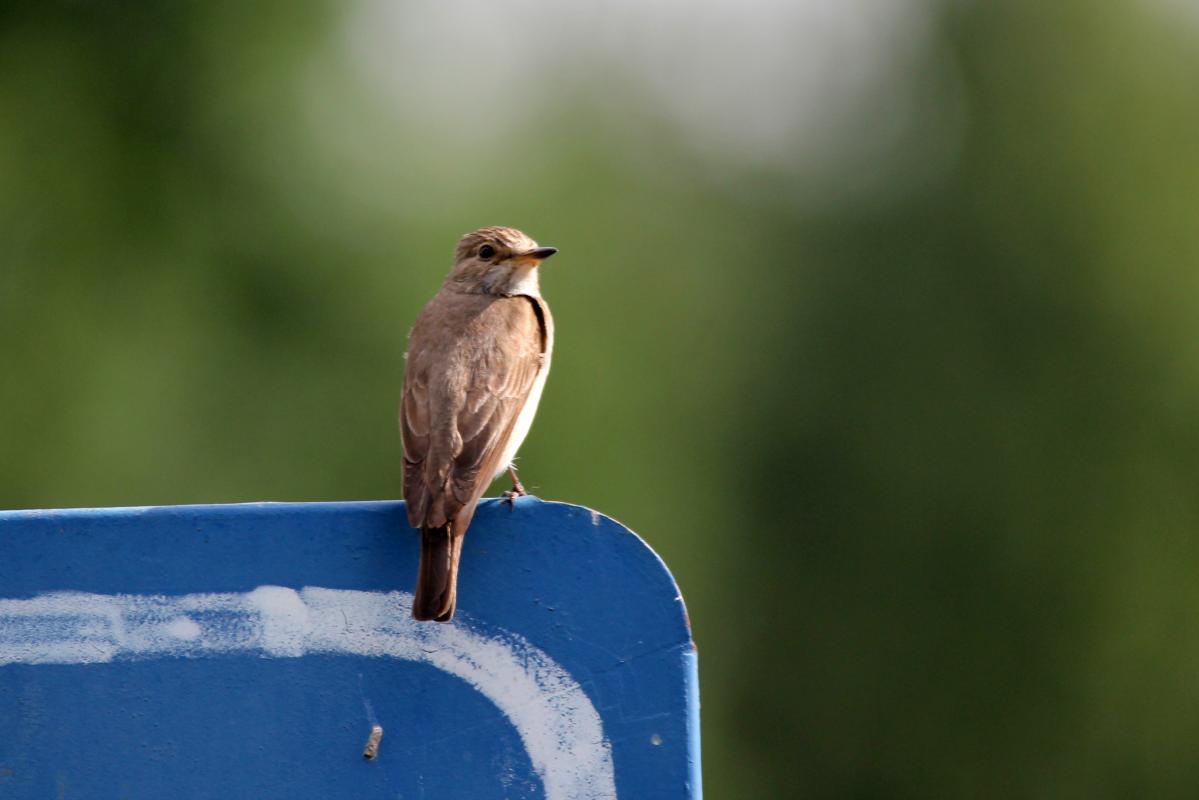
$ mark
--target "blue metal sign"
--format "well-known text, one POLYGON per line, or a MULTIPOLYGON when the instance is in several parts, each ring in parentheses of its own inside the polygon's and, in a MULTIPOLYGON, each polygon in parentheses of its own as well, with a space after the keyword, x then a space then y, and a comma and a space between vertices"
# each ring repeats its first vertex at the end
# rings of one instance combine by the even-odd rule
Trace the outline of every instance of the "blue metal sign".
POLYGON ((511 504, 485 500, 468 532, 462 562, 458 613, 451 624, 413 622, 409 612, 419 542, 398 502, 271 504, 0 512, 0 797, 178 798, 545 798, 549 800, 695 798, 700 797, 697 661, 681 597, 663 563, 633 532, 592 510, 528 497, 511 504))

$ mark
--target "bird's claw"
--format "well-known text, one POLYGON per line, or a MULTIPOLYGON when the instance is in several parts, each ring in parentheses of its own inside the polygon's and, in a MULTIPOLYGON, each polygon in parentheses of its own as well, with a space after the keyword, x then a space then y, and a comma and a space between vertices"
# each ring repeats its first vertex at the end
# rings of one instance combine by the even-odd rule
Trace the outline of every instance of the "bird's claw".
POLYGON ((508 473, 513 483, 512 489, 502 493, 501 497, 503 502, 507 503, 510 507, 514 505, 515 500, 520 497, 527 496, 528 494, 517 476, 514 466, 510 465, 508 469, 508 473))

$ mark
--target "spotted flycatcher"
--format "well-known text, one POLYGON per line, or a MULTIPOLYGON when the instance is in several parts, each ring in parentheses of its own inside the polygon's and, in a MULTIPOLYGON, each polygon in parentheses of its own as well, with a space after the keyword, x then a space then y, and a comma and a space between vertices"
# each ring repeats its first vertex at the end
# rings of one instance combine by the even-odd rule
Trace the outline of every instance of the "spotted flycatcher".
POLYGON ((450 621, 455 610, 457 574, 463 539, 483 492, 506 469, 514 482, 510 497, 525 494, 512 462, 531 425, 549 369, 553 340, 551 312, 539 292, 538 266, 557 249, 540 246, 520 230, 490 226, 465 235, 458 244, 455 263, 441 289, 420 313, 410 334, 400 412, 400 423, 404 449, 404 493, 410 525, 421 530, 421 557, 413 610, 415 620, 450 621))

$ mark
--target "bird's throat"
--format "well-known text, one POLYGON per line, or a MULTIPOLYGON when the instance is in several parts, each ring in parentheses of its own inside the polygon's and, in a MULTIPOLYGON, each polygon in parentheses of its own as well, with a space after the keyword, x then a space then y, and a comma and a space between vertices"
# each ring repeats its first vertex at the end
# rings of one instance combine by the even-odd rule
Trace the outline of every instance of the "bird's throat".
POLYGON ((497 281, 495 286, 488 288, 494 293, 504 295, 527 295, 533 297, 540 297, 538 273, 537 267, 532 265, 521 265, 501 277, 502 279, 497 281))

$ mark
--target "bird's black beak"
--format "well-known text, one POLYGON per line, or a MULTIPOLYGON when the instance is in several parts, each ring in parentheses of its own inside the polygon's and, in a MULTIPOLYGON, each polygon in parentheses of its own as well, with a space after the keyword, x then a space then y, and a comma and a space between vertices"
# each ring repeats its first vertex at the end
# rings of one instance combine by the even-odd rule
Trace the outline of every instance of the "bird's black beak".
POLYGON ((558 252, 558 249, 554 247, 538 247, 525 253, 522 257, 537 261, 541 261, 548 258, 558 252))

